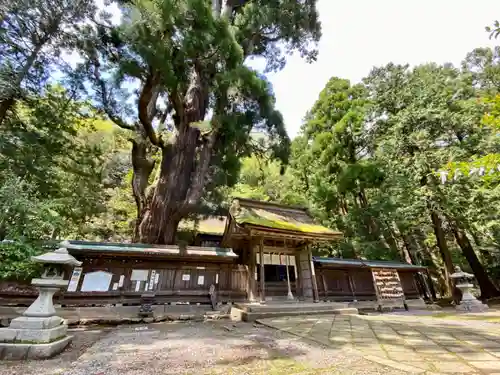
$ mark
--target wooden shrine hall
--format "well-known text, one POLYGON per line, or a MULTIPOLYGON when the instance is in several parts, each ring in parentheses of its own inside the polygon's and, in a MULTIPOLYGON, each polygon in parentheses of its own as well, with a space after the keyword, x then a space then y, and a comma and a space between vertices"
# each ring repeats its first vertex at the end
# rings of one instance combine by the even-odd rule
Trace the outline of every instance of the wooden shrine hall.
POLYGON ((296 297, 306 300, 320 301, 311 250, 311 244, 322 241, 328 242, 340 239, 342 234, 319 225, 315 224, 306 209, 244 199, 235 199, 230 209, 224 234, 220 246, 231 248, 241 255, 241 262, 248 267, 249 274, 248 295, 248 302, 266 302, 267 292, 269 286, 269 299, 275 299, 280 297, 292 300, 296 297), (272 279, 266 282, 266 275, 270 275, 273 267, 267 267, 266 273, 266 264, 272 263, 272 255, 280 260, 284 258, 286 289, 280 287, 280 280, 272 279), (291 278, 291 266, 293 266, 293 285, 291 278))
MULTIPOLYGON (((429 295, 428 288, 421 281, 426 272, 425 268, 404 263, 312 257, 311 246, 319 242, 333 242, 343 237, 341 233, 316 224, 306 209, 246 199, 235 199, 226 217, 212 217, 201 220, 181 222, 179 230, 183 245, 162 246, 139 244, 125 244, 70 241, 64 245, 72 255, 83 262, 82 266, 67 270, 67 277, 70 281, 67 290, 55 296, 55 301, 63 305, 139 304, 144 292, 154 293, 155 303, 209 303, 208 289, 213 285, 217 294, 217 300, 222 303, 268 303, 294 301, 314 302, 327 301, 358 303, 365 301, 373 302, 374 308, 390 303, 402 306, 411 300, 424 302, 420 296, 429 295)), ((4 283, 0 287, 0 303, 29 304, 36 295, 36 291, 30 292, 29 287, 4 283)))

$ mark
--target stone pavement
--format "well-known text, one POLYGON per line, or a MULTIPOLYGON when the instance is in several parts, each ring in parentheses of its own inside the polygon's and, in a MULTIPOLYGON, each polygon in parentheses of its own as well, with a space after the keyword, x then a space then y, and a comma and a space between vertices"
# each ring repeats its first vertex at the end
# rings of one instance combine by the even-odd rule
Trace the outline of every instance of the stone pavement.
POLYGON ((362 354, 365 359, 409 373, 436 374, 500 374, 500 324, 471 321, 463 321, 420 316, 383 314, 374 316, 366 315, 346 315, 303 317, 291 317, 262 319, 257 321, 267 326, 302 337, 305 341, 318 343, 330 348, 351 348, 362 354))
POLYGON ((315 343, 307 343, 300 337, 260 325, 241 322, 235 323, 220 321, 160 323, 109 328, 104 332, 96 332, 99 328, 80 328, 71 332, 76 336, 71 348, 55 358, 43 361, 0 361, 0 375, 177 375, 181 374, 200 375, 275 375, 404 375, 405 372, 369 361, 351 349, 341 349, 323 348, 315 343))

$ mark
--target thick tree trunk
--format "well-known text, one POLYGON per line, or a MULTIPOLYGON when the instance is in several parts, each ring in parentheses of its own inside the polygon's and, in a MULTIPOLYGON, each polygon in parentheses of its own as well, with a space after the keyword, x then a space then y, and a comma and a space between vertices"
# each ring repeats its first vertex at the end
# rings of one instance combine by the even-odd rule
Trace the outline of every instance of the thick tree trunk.
POLYGON ((211 154, 211 144, 208 143, 200 147, 200 132, 198 128, 186 126, 181 134, 176 138, 175 143, 162 147, 162 159, 159 173, 159 177, 150 202, 148 201, 143 213, 141 222, 139 226, 139 238, 141 242, 155 244, 171 244, 175 243, 178 224, 189 212, 192 207, 199 200, 207 173, 211 154))
POLYGON ((481 290, 481 299, 487 299, 500 296, 500 292, 490 279, 478 258, 464 230, 459 227, 456 222, 452 221, 451 220, 450 225, 455 238, 470 266, 477 280, 481 290))
POLYGON ((148 185, 149 178, 154 168, 155 162, 149 158, 148 151, 148 140, 144 137, 140 137, 136 140, 131 140, 132 144, 132 165, 133 169, 132 188, 133 195, 136 203, 137 217, 135 222, 133 240, 135 242, 140 242, 140 237, 139 228, 146 210, 148 202, 147 203, 146 189, 148 185))
POLYGON ((405 234, 401 233, 401 235, 404 245, 401 249, 401 260, 407 263, 412 264, 418 264, 412 255, 414 251, 412 248, 410 236, 405 234))
MULTIPOLYGON (((391 224, 386 221, 384 224, 383 235, 385 241, 395 254, 402 253, 404 253, 405 249, 404 245, 400 248, 398 245, 398 242, 396 238, 396 236, 392 227, 391 228, 391 224)), ((405 260, 404 258, 403 261, 405 260)))
POLYGON ((444 231, 442 225, 442 221, 438 213, 430 208, 430 214, 434 232, 436 239, 437 244, 444 264, 443 275, 445 280, 447 289, 445 293, 449 296, 451 296, 453 292, 454 286, 450 276, 454 271, 453 263, 452 261, 451 254, 447 245, 444 231))
POLYGON ((435 255, 433 251, 424 243, 425 235, 421 228, 416 228, 411 235, 410 239, 410 243, 414 245, 416 250, 415 259, 417 262, 417 264, 423 264, 424 259, 431 265, 428 269, 428 274, 429 286, 434 299, 436 299, 435 287, 439 288, 441 296, 445 294, 447 289, 448 289, 448 285, 443 275, 439 270, 438 264, 435 259, 435 255), (437 285, 435 285, 432 277, 430 276, 434 276, 437 280, 437 285), (417 257, 417 254, 421 254, 421 258, 417 257))

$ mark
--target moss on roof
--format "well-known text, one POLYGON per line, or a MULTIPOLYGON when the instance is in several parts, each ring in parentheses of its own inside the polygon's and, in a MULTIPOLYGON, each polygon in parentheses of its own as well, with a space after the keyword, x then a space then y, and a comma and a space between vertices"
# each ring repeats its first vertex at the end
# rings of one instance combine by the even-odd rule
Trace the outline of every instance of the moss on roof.
POLYGON ((342 234, 320 225, 315 224, 310 216, 305 212, 287 212, 284 210, 268 210, 257 208, 244 208, 234 215, 236 222, 241 225, 246 224, 259 226, 277 229, 295 231, 309 233, 340 235, 342 234))

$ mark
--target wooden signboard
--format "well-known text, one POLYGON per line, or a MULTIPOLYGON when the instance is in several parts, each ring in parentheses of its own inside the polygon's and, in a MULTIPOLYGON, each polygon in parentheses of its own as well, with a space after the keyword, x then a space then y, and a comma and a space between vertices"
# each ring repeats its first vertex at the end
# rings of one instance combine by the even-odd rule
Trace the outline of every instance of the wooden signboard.
POLYGON ((397 270, 389 269, 373 269, 372 271, 379 307, 384 308, 404 308, 405 299, 401 282, 397 270))

